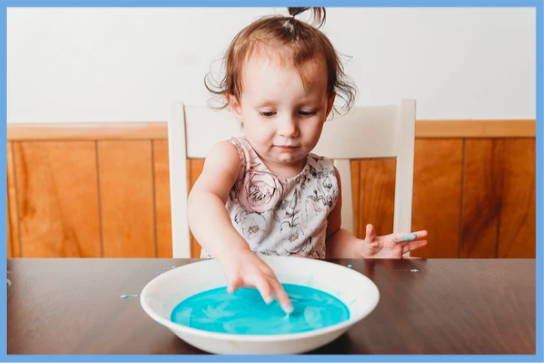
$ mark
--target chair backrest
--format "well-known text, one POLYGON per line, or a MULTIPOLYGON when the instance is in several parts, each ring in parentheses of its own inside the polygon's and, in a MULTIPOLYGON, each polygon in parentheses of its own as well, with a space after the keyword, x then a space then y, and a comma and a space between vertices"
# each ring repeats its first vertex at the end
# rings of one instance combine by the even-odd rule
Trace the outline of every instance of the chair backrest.
MULTIPOLYGON (((354 107, 348 114, 326 122, 319 142, 314 151, 316 154, 332 158, 340 174, 342 183, 342 227, 353 231, 353 216, 350 159, 387 158, 396 158, 395 196, 393 232, 410 232, 411 222, 415 121, 415 100, 402 100, 400 105, 354 107)), ((187 158, 204 158, 215 143, 243 133, 240 126, 228 110, 216 111, 203 107, 188 107, 179 102, 172 105, 171 116, 168 121, 168 131, 173 257, 190 257, 190 238, 187 220, 187 198, 189 190, 188 185, 187 158)))

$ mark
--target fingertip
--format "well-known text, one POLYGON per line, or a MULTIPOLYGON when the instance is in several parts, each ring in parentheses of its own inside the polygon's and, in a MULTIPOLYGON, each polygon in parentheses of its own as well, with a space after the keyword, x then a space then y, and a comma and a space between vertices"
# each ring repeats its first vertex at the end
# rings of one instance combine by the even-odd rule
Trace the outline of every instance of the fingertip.
POLYGON ((287 306, 292 306, 292 303, 287 294, 286 293, 282 296, 281 300, 281 304, 287 306))
POLYGON ((287 295, 285 296, 284 296, 280 302, 282 309, 286 314, 291 314, 294 309, 291 301, 288 297, 287 295))
POLYGON ((236 290, 237 289, 235 284, 229 284, 227 288, 227 292, 230 294, 233 294, 236 290))
POLYGON ((291 314, 294 310, 293 305, 286 292, 284 290, 279 294, 278 298, 281 307, 283 311, 287 314, 291 314))
POLYGON ((287 293, 283 285, 276 279, 271 281, 271 285, 274 291, 274 293, 278 299, 281 303, 290 303, 287 293))
POLYGON ((294 308, 292 304, 282 304, 282 310, 288 315, 292 314, 294 310, 294 308))
POLYGON ((243 285, 243 281, 239 278, 241 277, 235 277, 231 279, 229 279, 227 286, 227 290, 230 294, 234 293, 237 289, 243 285))
POLYGON ((366 227, 365 235, 365 239, 370 239, 370 240, 374 239, 375 235, 375 233, 374 228, 372 224, 367 224, 366 227))
POLYGON ((416 232, 413 233, 416 233, 419 239, 420 238, 426 238, 428 235, 428 231, 426 230, 420 230, 416 232))

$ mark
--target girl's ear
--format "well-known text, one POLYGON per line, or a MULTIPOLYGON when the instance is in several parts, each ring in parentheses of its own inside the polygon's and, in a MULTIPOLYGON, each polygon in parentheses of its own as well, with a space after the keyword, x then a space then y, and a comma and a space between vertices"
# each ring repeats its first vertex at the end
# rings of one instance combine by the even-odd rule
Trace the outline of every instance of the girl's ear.
POLYGON ((241 122, 241 107, 240 103, 235 95, 231 94, 227 94, 226 96, 228 104, 229 107, 231 111, 240 122, 241 122))

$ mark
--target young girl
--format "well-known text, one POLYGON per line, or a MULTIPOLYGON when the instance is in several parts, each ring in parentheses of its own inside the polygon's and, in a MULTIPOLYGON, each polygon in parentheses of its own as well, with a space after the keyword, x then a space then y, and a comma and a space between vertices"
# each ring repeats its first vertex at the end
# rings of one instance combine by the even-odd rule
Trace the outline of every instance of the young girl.
MULTIPOLYGON (((310 153, 319 140, 323 125, 332 109, 336 96, 345 100, 348 110, 354 98, 354 89, 345 81, 342 66, 331 43, 321 31, 295 18, 304 8, 289 8, 290 17, 276 16, 263 18, 242 29, 234 38, 225 57, 226 72, 219 89, 213 92, 223 95, 231 111, 243 127, 244 137, 231 139, 215 145, 206 159, 202 173, 193 187, 189 197, 188 214, 190 229, 208 254, 216 258, 223 266, 230 293, 242 286, 257 287, 267 304, 275 297, 288 314, 292 309, 290 301, 273 272, 258 255, 294 255, 321 258, 401 258, 404 253, 426 245, 427 231, 418 231, 407 235, 399 234, 376 236, 373 225, 367 225, 365 239, 358 239, 351 233, 341 228, 341 187, 338 173, 330 160, 310 153)), ((314 9, 314 15, 322 24, 325 18, 323 9, 314 9)))

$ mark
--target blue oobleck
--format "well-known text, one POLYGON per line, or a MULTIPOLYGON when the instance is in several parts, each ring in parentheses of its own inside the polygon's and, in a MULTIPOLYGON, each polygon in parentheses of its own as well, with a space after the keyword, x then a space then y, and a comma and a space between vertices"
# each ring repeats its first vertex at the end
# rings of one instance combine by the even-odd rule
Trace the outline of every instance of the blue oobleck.
POLYGON ((277 301, 266 304, 257 290, 252 288, 241 288, 232 294, 228 293, 225 287, 216 288, 193 295, 179 303, 173 310, 171 314, 171 321, 187 326, 208 331, 235 334, 280 334, 304 332, 333 325, 349 319, 349 310, 345 304, 335 297, 318 289, 292 284, 282 284, 293 304, 294 310, 289 316, 285 314, 277 301))

